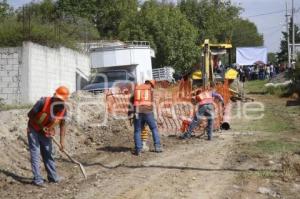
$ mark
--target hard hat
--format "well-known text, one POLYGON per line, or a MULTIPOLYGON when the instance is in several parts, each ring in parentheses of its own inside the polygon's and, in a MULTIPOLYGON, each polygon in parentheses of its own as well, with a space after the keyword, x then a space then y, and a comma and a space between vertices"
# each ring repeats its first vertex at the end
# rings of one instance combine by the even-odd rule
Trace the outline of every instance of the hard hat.
POLYGON ((64 86, 61 86, 57 88, 55 92, 55 97, 56 97, 64 101, 66 101, 68 99, 70 92, 69 94, 69 90, 68 88, 64 86))
POLYGON ((155 87, 156 81, 154 80, 146 80, 145 83, 149 83, 153 86, 151 87, 155 87))

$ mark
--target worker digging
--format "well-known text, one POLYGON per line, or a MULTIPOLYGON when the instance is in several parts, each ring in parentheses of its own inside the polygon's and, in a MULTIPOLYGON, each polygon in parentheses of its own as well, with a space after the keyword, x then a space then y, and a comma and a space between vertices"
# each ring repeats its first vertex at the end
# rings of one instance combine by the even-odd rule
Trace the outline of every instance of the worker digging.
POLYGON ((222 103, 224 106, 224 100, 222 96, 218 93, 214 91, 207 90, 203 92, 201 90, 196 92, 196 96, 192 98, 197 101, 197 110, 194 116, 192 121, 189 126, 187 130, 184 134, 179 137, 182 139, 187 139, 192 137, 192 133, 195 128, 199 125, 200 121, 207 117, 207 136, 208 136, 207 140, 211 140, 212 138, 214 117, 214 108, 213 103, 215 98, 219 99, 222 103))
POLYGON ((40 167, 40 153, 46 168, 48 181, 52 183, 57 183, 61 180, 57 174, 56 169, 55 163, 54 159, 52 155, 52 137, 55 133, 55 127, 59 125, 60 129, 60 150, 63 151, 64 149, 64 140, 66 128, 65 125, 65 118, 67 113, 64 102, 68 99, 69 95, 69 89, 63 86, 61 86, 56 89, 55 94, 51 97, 42 97, 33 107, 28 114, 29 119, 28 124, 28 138, 29 148, 31 160, 31 165, 34 178, 32 183, 37 186, 45 187, 43 178, 41 174, 40 167))

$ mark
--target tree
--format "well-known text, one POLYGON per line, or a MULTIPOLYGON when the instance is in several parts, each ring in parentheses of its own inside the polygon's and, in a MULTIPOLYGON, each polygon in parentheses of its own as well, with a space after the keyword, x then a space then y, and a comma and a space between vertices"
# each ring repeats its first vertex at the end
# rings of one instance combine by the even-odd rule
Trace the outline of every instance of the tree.
POLYGON ((232 34, 233 30, 233 21, 239 17, 240 8, 232 5, 229 0, 222 1, 214 0, 182 0, 179 5, 181 12, 185 14, 191 23, 197 28, 199 33, 198 40, 199 43, 203 43, 204 39, 209 39, 213 42, 219 43, 223 43, 231 39, 232 34))
POLYGON ((274 53, 270 52, 269 54, 268 52, 268 62, 273 63, 277 63, 277 57, 276 53, 274 53))
POLYGON ((13 14, 13 8, 11 8, 7 2, 7 0, 1 0, 0 3, 0 19, 4 20, 3 19, 3 18, 9 16, 13 14))
POLYGON ((82 42, 99 38, 99 34, 93 24, 86 19, 78 16, 71 16, 66 13, 61 12, 56 2, 52 0, 44 0, 38 3, 30 3, 17 10, 12 16, 7 17, 7 19, 0 22, 0 46, 21 46, 23 41, 30 41, 45 45, 52 47, 64 46, 76 49, 78 42, 82 42))
POLYGON ((178 8, 170 4, 162 4, 153 0, 152 1, 148 1, 143 4, 140 11, 136 13, 136 16, 132 19, 128 20, 122 24, 119 38, 123 40, 145 40, 150 41, 152 47, 156 53, 156 57, 154 60, 154 67, 172 66, 179 71, 190 70, 192 66, 198 62, 198 58, 200 55, 199 48, 196 44, 197 36, 197 31, 187 19, 185 15, 182 14, 178 8))
POLYGON ((58 0, 57 4, 59 8, 62 12, 67 13, 72 16, 78 16, 82 17, 87 18, 97 27, 98 31, 102 38, 109 39, 116 39, 120 30, 120 25, 124 20, 131 19, 136 14, 138 6, 138 0, 109 0, 111 1, 103 0, 58 0))
POLYGON ((238 47, 257 46, 262 46, 264 42, 263 37, 263 35, 258 33, 258 31, 256 25, 248 20, 241 19, 237 19, 234 23, 233 33, 232 38, 232 42, 234 47, 238 47))

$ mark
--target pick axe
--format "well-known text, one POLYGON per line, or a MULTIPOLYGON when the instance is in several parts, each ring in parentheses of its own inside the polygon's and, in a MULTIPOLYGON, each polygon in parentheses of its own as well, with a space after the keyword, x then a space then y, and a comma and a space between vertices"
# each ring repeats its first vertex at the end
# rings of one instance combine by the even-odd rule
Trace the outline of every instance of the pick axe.
MULTIPOLYGON (((75 164, 77 164, 80 168, 81 172, 85 179, 87 179, 87 175, 85 170, 82 164, 76 160, 71 157, 69 153, 64 150, 62 152, 75 164)), ((61 146, 53 136, 52 139, 56 145, 60 148, 61 146)))

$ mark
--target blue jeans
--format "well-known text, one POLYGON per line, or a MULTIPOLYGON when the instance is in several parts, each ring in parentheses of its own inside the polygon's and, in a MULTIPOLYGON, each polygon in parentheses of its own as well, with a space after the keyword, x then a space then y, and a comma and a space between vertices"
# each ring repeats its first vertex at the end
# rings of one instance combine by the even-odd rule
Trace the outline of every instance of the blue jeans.
POLYGON ((204 104, 206 105, 199 106, 198 110, 191 123, 189 126, 187 133, 191 134, 193 130, 197 127, 202 119, 204 119, 204 117, 207 117, 208 123, 207 128, 207 132, 208 138, 211 138, 212 136, 213 127, 214 113, 214 108, 213 104, 204 104))
POLYGON ((56 182, 58 181, 58 177, 56 172, 56 168, 54 160, 52 156, 52 139, 45 136, 41 133, 37 132, 33 129, 29 128, 28 138, 30 154, 31 158, 31 163, 32 171, 34 176, 33 181, 33 183, 38 184, 42 184, 44 181, 40 171, 40 154, 41 154, 47 173, 48 181, 51 182, 56 182))
POLYGON ((142 149, 141 133, 143 126, 144 128, 145 123, 147 123, 149 127, 152 132, 152 134, 154 145, 155 148, 159 148, 161 147, 159 134, 158 129, 154 116, 153 112, 149 112, 151 113, 136 113, 135 119, 134 122, 134 132, 135 150, 139 153, 142 149))

